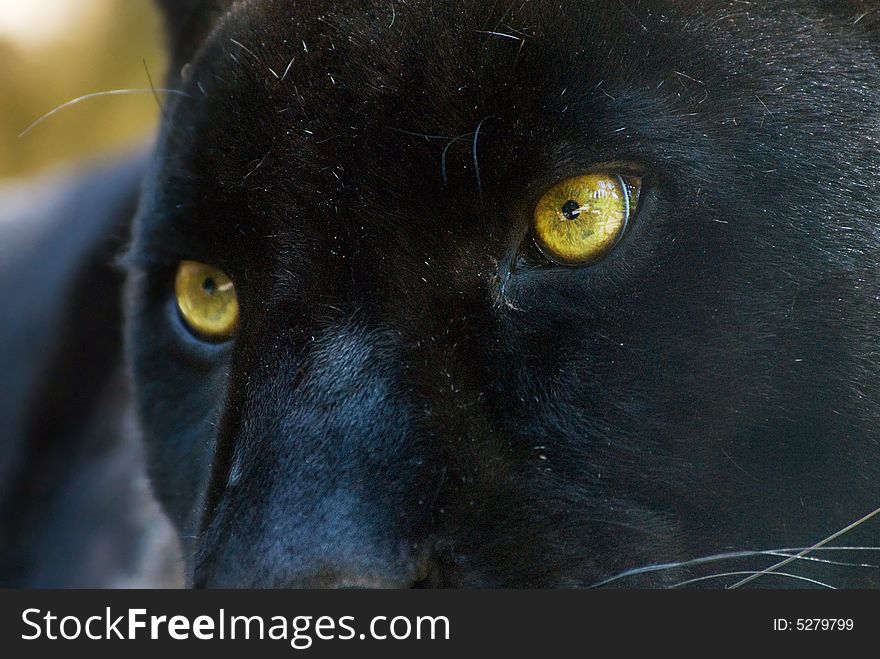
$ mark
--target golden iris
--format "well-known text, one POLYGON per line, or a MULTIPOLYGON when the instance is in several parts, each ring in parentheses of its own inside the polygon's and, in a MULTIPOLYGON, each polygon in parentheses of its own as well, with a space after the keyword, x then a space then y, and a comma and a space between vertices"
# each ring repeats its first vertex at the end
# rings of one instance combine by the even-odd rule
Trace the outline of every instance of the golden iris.
POLYGON ((611 173, 593 173, 573 177, 555 185, 539 201, 534 214, 534 234, 538 245, 546 257, 560 265, 580 266, 592 264, 603 258, 615 247, 625 231, 637 204, 641 183, 637 177, 624 177, 611 173))
POLYGON ((223 271, 211 266, 197 261, 182 261, 178 267, 175 282, 175 291, 178 309, 183 319, 193 332, 207 339, 217 341, 228 339, 234 334, 238 324, 239 308, 237 296, 233 282, 223 271))

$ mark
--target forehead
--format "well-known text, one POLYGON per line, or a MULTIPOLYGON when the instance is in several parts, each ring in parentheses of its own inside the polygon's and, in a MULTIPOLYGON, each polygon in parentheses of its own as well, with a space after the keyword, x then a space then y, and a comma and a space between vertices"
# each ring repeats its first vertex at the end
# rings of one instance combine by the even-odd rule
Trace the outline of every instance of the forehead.
POLYGON ((539 71, 556 82, 566 81, 573 69, 595 71, 656 52, 671 40, 664 36, 685 23, 688 12, 652 3, 637 3, 645 21, 650 18, 665 28, 654 34, 624 2, 612 0, 586 0, 562 2, 543 0, 496 0, 492 3, 475 1, 441 3, 429 1, 391 2, 270 2, 255 0, 235 3, 206 41, 201 60, 214 75, 231 74, 237 78, 247 73, 236 71, 240 64, 253 64, 255 79, 265 76, 276 81, 309 78, 314 91, 326 90, 328 102, 340 87, 357 88, 367 99, 382 91, 399 91, 400 76, 410 83, 422 82, 424 94, 459 92, 465 83, 490 84, 539 71), (314 84, 321 80, 331 86, 314 84))
POLYGON ((237 3, 216 25, 185 71, 183 84, 189 98, 172 98, 152 184, 142 215, 143 244, 170 242, 163 232, 192 232, 192 243, 211 239, 211 249, 240 250, 252 237, 254 254, 263 250, 266 236, 288 235, 292 246, 320 240, 329 253, 361 249, 368 235, 376 251, 392 242, 448 244, 451 236, 476 238, 458 229, 480 226, 494 238, 517 232, 537 194, 556 181, 602 164, 632 162, 666 171, 709 172, 720 157, 702 137, 705 119, 718 125, 721 112, 742 130, 756 119, 754 94, 737 80, 717 73, 732 65, 722 55, 744 51, 747 39, 735 31, 741 16, 737 3, 622 2, 618 0, 457 2, 273 2, 254 0, 237 3))
POLYGON ((760 33, 754 10, 733 2, 623 2, 619 0, 455 2, 273 2, 254 0, 236 3, 218 22, 184 73, 186 99, 173 98, 159 154, 158 218, 177 213, 187 222, 247 217, 249 223, 302 224, 306 217, 344 216, 346 206, 373 209, 366 222, 399 215, 452 218, 468 215, 467 204, 490 199, 494 184, 500 200, 527 204, 529 192, 587 168, 614 161, 661 162, 668 172, 676 164, 695 173, 708 171, 716 155, 703 138, 706 123, 742 130, 761 119, 754 86, 729 73, 746 69, 735 58, 747 58, 750 34, 760 33))
POLYGON ((669 73, 680 71, 679 87, 668 91, 672 103, 694 93, 704 66, 719 57, 694 58, 699 43, 691 39, 687 56, 680 52, 681 38, 695 11, 639 3, 638 14, 620 1, 551 2, 544 0, 489 2, 299 3, 250 1, 235 4, 217 25, 192 63, 187 88, 194 101, 180 103, 174 124, 183 133, 213 134, 209 139, 230 144, 239 136, 259 132, 273 139, 299 143, 301 155, 321 150, 322 140, 344 140, 347 134, 391 131, 416 133, 429 139, 451 138, 470 132, 487 117, 511 131, 552 132, 557 123, 589 122, 592 133, 623 128, 617 115, 608 127, 602 125, 608 114, 638 113, 647 109, 643 97, 664 98, 655 86, 669 73), (626 101, 614 103, 619 93, 626 101))

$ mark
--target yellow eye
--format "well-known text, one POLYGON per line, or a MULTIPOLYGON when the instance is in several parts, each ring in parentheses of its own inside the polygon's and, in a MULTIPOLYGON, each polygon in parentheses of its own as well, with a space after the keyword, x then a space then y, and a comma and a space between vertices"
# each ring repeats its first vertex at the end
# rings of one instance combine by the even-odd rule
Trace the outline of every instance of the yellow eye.
POLYGON ((207 339, 216 341, 228 339, 233 335, 237 327, 239 315, 239 306, 233 282, 227 275, 218 269, 200 262, 190 261, 182 261, 178 267, 175 283, 175 290, 178 309, 185 322, 195 333, 207 339))
POLYGON ((611 173, 593 173, 570 178, 554 186, 540 200, 534 213, 534 234, 538 245, 546 257, 559 265, 586 265, 594 263, 606 256, 616 245, 624 233, 636 207, 642 181, 636 177, 624 177, 611 173))

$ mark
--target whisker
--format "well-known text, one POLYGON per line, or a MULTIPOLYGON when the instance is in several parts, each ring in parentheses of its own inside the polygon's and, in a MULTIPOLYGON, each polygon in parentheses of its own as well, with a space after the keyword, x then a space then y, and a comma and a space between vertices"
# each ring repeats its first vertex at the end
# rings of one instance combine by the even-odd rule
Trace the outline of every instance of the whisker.
POLYGON ((17 137, 22 138, 42 123, 61 111, 65 109, 90 99, 108 96, 116 96, 138 94, 146 94, 161 93, 178 95, 188 98, 192 98, 189 94, 180 90, 164 88, 157 88, 155 89, 119 89, 92 93, 81 96, 65 103, 57 107, 40 117, 21 132, 17 137))
POLYGON ((590 585, 588 588, 598 588, 623 579, 633 576, 650 573, 689 567, 708 563, 741 558, 753 557, 757 555, 764 555, 764 551, 738 551, 734 552, 729 552, 677 562, 658 564, 629 569, 614 576, 605 579, 590 585))
MULTIPOLYGON (((798 557, 798 560, 803 561, 820 563, 839 566, 880 569, 880 565, 864 563, 859 563, 836 561, 809 556, 805 556, 798 557)), ((764 553, 767 555, 772 556, 791 556, 791 552, 779 551, 781 552, 772 551, 764 553)))
POLYGON ((477 126, 475 131, 473 134, 473 143, 472 147, 473 159, 475 170, 476 181, 479 194, 481 198, 483 193, 482 187, 482 183, 478 160, 478 144, 480 131, 484 123, 489 119, 494 117, 489 116, 481 120, 477 126))
MULTIPOLYGON (((771 549, 765 550, 747 550, 728 552, 676 562, 663 563, 628 569, 618 574, 587 586, 589 588, 598 588, 630 577, 644 574, 686 568, 716 562, 770 555, 783 555, 790 556, 795 553, 801 553, 806 550, 827 552, 832 551, 861 551, 880 552, 880 546, 826 546, 811 548, 804 547, 771 549)), ((794 558, 802 561, 806 556, 799 554, 794 558)), ((866 565, 863 567, 880 567, 866 565)))
POLYGON ((441 177, 444 187, 448 184, 447 167, 447 158, 449 150, 452 146, 463 139, 470 137, 473 134, 468 133, 450 139, 450 140, 444 148, 441 157, 441 177))
MULTIPOLYGON (((880 552, 880 546, 823 546, 814 550, 817 551, 875 551, 880 552)), ((802 551, 804 548, 789 549, 779 550, 780 551, 787 552, 802 551)))
MULTIPOLYGON (((673 589, 696 583, 719 578, 747 575, 757 575, 759 576, 765 572, 743 571, 736 571, 732 572, 722 573, 699 577, 680 582, 672 585, 667 588, 673 589)), ((828 589, 837 589, 835 586, 813 579, 799 575, 782 572, 773 572, 774 575, 811 583, 812 584, 821 586, 828 589)))
POLYGON ((149 83, 150 89, 162 116, 166 124, 168 123, 168 117, 164 107, 160 99, 153 81, 146 59, 141 60, 149 83))
POLYGON ((734 584, 730 589, 735 589, 765 575, 775 571, 802 557, 842 536, 871 519, 880 514, 880 507, 817 543, 812 547, 806 549, 801 552, 744 579, 734 584))

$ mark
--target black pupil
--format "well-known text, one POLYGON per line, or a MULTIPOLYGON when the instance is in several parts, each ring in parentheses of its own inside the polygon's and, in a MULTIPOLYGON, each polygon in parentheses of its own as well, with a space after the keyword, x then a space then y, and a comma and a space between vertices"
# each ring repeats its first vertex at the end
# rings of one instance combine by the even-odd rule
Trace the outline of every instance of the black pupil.
POLYGON ((574 220, 581 214, 580 205, 577 201, 573 200, 568 200, 562 207, 562 213, 565 218, 569 220, 574 220))
POLYGON ((203 289, 207 294, 212 295, 216 292, 217 288, 216 282, 213 278, 209 277, 204 280, 202 285, 203 289))

